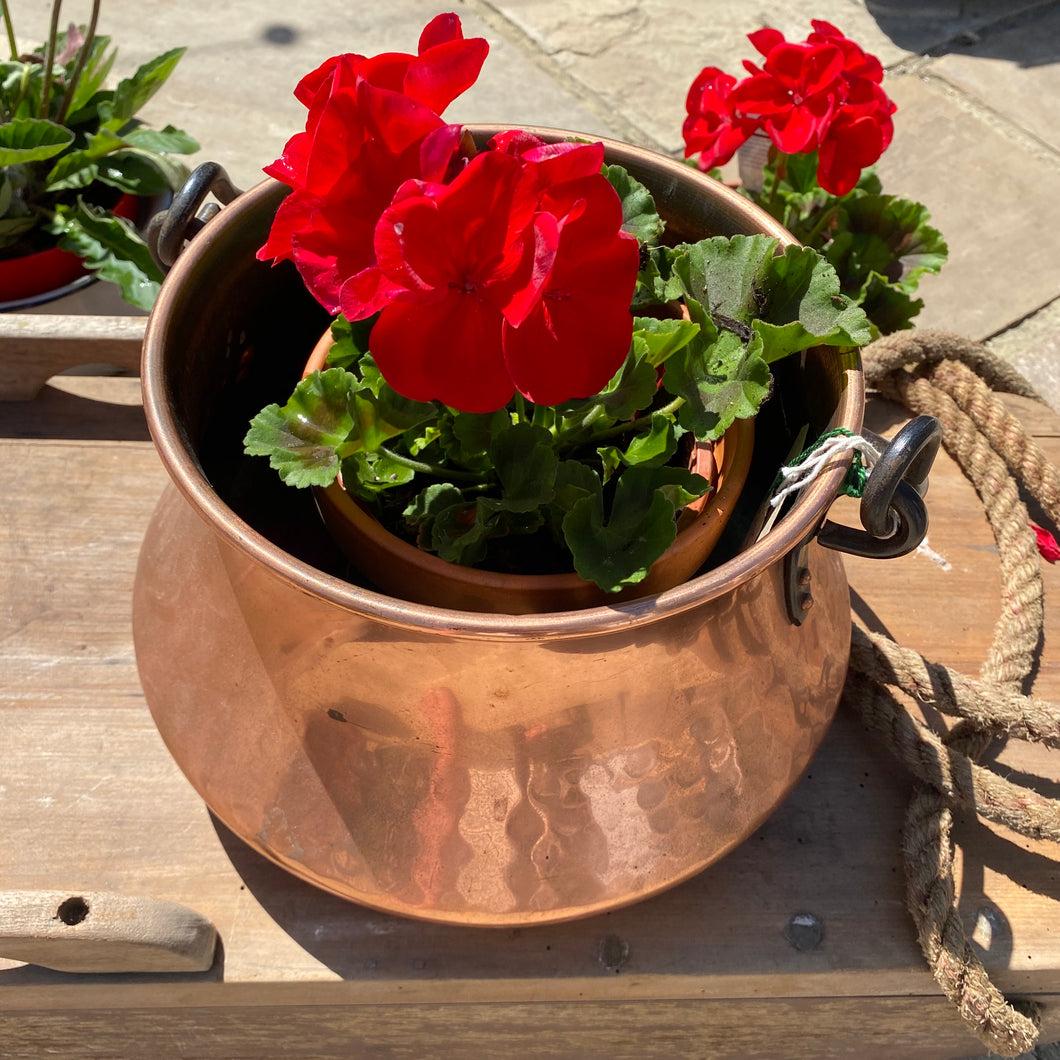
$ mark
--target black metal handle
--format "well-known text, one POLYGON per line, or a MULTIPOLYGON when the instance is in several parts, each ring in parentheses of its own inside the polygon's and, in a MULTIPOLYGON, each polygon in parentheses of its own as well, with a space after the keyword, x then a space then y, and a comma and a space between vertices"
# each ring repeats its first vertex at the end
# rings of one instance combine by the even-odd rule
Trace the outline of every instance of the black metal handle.
POLYGON ((153 217, 147 229, 146 240, 155 261, 163 271, 168 271, 176 261, 185 245, 221 208, 216 202, 203 206, 204 199, 211 193, 223 204, 230 203, 242 193, 233 185, 224 168, 214 161, 201 164, 193 171, 168 208, 153 217))
POLYGON ((940 422, 932 416, 919 416, 903 427, 890 443, 876 437, 871 438, 884 447, 866 483, 859 511, 864 530, 859 530, 826 520, 817 535, 818 542, 828 548, 867 558, 894 558, 914 551, 925 538, 929 519, 921 496, 926 492, 928 473, 938 451, 942 435, 940 422))

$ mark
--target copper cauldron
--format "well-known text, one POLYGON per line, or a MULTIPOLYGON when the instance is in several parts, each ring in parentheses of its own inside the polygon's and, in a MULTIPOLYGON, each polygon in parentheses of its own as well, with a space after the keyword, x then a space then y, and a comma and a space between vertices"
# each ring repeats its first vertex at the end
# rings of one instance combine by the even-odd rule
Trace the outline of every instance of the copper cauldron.
MULTIPOLYGON (((152 434, 174 484, 162 498, 146 535, 134 591, 136 657, 148 703, 173 756, 216 816, 252 847, 306 881, 359 903, 401 915, 472 925, 525 925, 585 916, 650 896, 703 870, 755 830, 791 789, 821 741, 838 701, 847 666, 850 615, 841 557, 813 540, 846 470, 842 460, 810 487, 763 541, 746 544, 757 508, 798 432, 861 427, 863 386, 857 354, 816 350, 778 365, 776 392, 758 420, 755 456, 743 516, 735 515, 715 567, 661 595, 619 605, 528 616, 470 613, 413 604, 353 583, 306 496, 281 485, 264 461, 242 458, 241 440, 251 415, 269 401, 284 400, 327 321, 291 269, 254 260, 286 188, 270 181, 235 199, 191 243, 169 275, 148 325, 143 370, 145 403, 152 434)), ((789 243, 792 237, 742 197, 676 161, 607 141, 608 156, 650 187, 675 238, 765 231, 789 243)))

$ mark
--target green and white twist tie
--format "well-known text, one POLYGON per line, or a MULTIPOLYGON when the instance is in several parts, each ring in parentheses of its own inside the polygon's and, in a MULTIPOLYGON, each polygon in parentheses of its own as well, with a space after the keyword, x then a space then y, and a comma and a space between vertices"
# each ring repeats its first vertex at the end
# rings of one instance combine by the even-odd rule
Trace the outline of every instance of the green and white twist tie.
POLYGON ((844 428, 839 428, 823 435, 789 464, 781 467, 769 502, 772 509, 778 509, 785 499, 802 491, 820 476, 830 462, 848 453, 853 453, 852 461, 839 492, 847 496, 861 497, 872 466, 879 460, 881 454, 874 444, 867 439, 844 428))

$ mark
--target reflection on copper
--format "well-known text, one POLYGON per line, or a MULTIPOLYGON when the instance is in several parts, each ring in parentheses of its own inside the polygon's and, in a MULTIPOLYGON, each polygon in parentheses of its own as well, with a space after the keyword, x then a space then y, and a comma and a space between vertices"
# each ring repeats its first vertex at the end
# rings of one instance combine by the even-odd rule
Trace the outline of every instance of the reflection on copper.
MULTIPOLYGON (((301 878, 340 896, 392 913, 472 925, 532 924, 588 915, 650 896, 703 869, 752 833, 793 786, 826 732, 842 687, 848 653, 849 615, 845 577, 838 556, 813 545, 806 551, 816 605, 801 627, 789 623, 784 600, 783 559, 820 523, 845 470, 841 463, 822 477, 765 539, 670 592, 621 605, 531 616, 482 614, 428 607, 377 594, 346 579, 321 532, 276 509, 265 534, 249 501, 224 479, 229 469, 208 438, 216 409, 235 404, 271 362, 263 353, 233 391, 241 349, 290 324, 297 280, 252 260, 283 192, 267 183, 226 208, 195 242, 165 284, 148 330, 144 368, 145 403, 156 443, 174 482, 160 502, 144 541, 134 594, 135 647, 147 701, 173 756, 217 816, 248 844, 301 878)), ((615 151, 642 178, 671 188, 663 210, 693 231, 769 230, 752 206, 682 165, 624 147, 615 151)), ((806 361, 815 426, 859 429, 863 394, 855 357, 809 354, 806 361)), ((289 352, 294 378, 321 326, 308 310, 304 349, 289 352)))

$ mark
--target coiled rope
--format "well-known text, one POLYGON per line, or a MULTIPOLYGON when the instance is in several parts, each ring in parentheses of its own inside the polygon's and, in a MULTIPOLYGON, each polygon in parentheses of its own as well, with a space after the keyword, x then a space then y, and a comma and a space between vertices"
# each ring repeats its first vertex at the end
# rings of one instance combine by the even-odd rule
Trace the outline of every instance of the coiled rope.
POLYGON ((1060 841, 1060 803, 1004 778, 976 762, 994 738, 1007 735, 1060 748, 1060 706, 1024 695, 1021 687, 1031 672, 1042 633, 1044 611, 1040 559, 1027 510, 1020 497, 1020 486, 1037 501, 1054 525, 1060 524, 1060 473, 996 396, 995 391, 1041 399, 1023 378, 979 343, 942 331, 918 330, 882 337, 863 351, 866 385, 917 413, 937 416, 943 427, 943 445, 975 487, 985 508, 1001 558, 1002 604, 988 656, 977 681, 929 660, 883 636, 854 627, 850 671, 843 698, 917 778, 902 832, 908 903, 924 954, 938 983, 968 1026, 993 1051, 1011 1058, 1035 1047, 1040 1021, 1036 1004, 1011 1004, 992 982, 967 939, 956 906, 953 872, 952 810, 967 809, 1029 837, 1060 841), (962 719, 947 735, 939 736, 918 719, 902 699, 907 696, 930 704, 939 712, 962 719))

